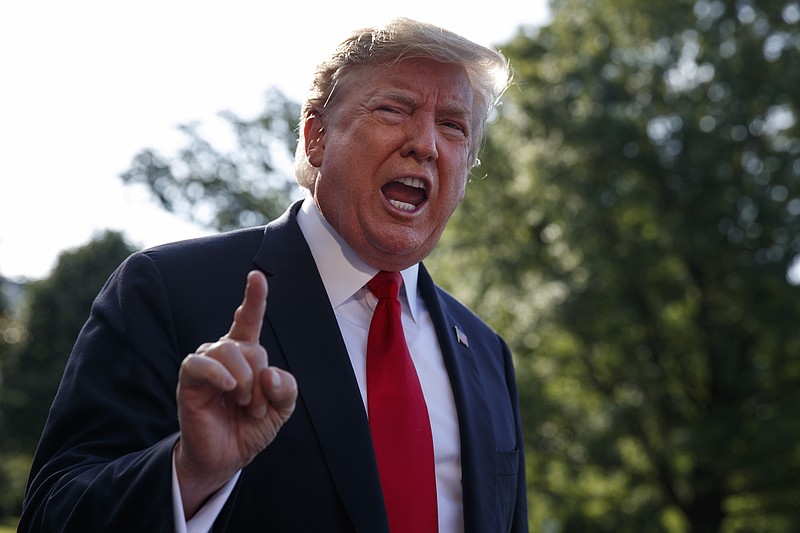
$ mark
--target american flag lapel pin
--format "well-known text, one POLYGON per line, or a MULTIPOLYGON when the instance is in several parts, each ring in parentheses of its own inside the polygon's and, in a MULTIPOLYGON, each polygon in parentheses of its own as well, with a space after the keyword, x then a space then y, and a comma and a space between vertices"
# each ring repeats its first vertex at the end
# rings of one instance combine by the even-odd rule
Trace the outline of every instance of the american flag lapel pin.
POLYGON ((468 338, 467 337, 465 333, 456 325, 454 327, 457 339, 458 342, 468 348, 469 348, 468 338))

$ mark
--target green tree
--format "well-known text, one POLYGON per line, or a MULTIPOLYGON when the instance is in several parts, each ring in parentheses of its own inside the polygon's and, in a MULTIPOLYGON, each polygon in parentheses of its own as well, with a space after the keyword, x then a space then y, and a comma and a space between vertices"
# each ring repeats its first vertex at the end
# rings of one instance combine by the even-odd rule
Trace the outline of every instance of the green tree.
MULTIPOLYGON (((5 516, 18 514, 19 507, 30 460, 29 455, 15 452, 6 448, 4 439, 0 438, 0 494, 0 518, 5 516)), ((4 366, 20 343, 25 340, 26 330, 19 321, 16 306, 11 304, 11 300, 16 300, 16 295, 10 294, 23 286, 0 276, 0 404, 4 395, 4 366)), ((9 434, 1 411, 0 411, 0 436, 9 434)))
POLYGON ((62 253, 51 275, 45 279, 28 283, 25 292, 24 316, 0 319, 0 516, 19 516, 26 481, 32 458, 73 343, 87 317, 93 300, 113 270, 134 250, 119 233, 107 231, 84 246, 62 253))
POLYGON ((297 142, 296 124, 299 116, 299 105, 289 99, 274 87, 267 92, 264 111, 254 119, 244 119, 229 111, 219 113, 232 129, 235 139, 235 148, 228 152, 219 150, 200 134, 198 123, 183 125, 178 128, 187 137, 187 145, 180 149, 176 157, 164 157, 152 148, 144 149, 134 157, 131 168, 121 175, 123 183, 144 185, 162 207, 208 227, 224 230, 261 224, 277 217, 285 210, 296 186, 287 176, 291 175, 291 158, 297 142))
POLYGON ((27 289, 29 315, 27 319, 27 340, 4 357, 2 371, 3 387, 0 399, 0 416, 3 422, 2 447, 4 451, 22 452, 32 454, 37 444, 50 406, 75 339, 88 316, 92 301, 111 273, 133 250, 119 233, 107 231, 88 244, 60 255, 56 266, 48 278, 30 283, 27 289))
POLYGON ((0 316, 0 516, 18 516, 22 508, 22 498, 33 454, 74 341, 89 313, 92 301, 113 269, 134 250, 119 234, 108 231, 83 247, 61 253, 55 268, 47 279, 26 283, 23 310, 12 313, 4 311, 0 316))
POLYGON ((539 32, 521 33, 504 47, 517 71, 517 84, 508 94, 483 155, 485 178, 473 180, 433 262, 453 291, 468 301, 508 337, 518 361, 527 436, 533 528, 556 531, 797 531, 800 526, 800 365, 800 288, 787 282, 787 269, 800 251, 800 90, 800 5, 795 1, 689 1, 563 0, 553 3, 553 22, 539 32))

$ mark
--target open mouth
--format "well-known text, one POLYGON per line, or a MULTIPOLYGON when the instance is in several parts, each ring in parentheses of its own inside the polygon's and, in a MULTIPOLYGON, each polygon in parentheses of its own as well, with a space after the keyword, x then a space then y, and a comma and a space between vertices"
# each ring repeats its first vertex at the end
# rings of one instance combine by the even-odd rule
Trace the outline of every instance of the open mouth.
POLYGON ((421 178, 403 177, 386 184, 381 188, 384 195, 393 206, 400 210, 410 212, 416 210, 427 198, 427 193, 425 187, 425 183, 421 178))

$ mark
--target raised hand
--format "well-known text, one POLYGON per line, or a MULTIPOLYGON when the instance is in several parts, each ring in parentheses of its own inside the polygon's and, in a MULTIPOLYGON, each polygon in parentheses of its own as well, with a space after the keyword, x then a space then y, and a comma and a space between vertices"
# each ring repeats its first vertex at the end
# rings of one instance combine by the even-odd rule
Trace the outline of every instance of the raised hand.
POLYGON ((196 352, 186 357, 181 366, 177 391, 177 398, 181 435, 175 451, 175 461, 186 518, 191 517, 209 496, 221 487, 239 470, 251 462, 255 456, 271 443, 284 423, 293 412, 297 395, 297 387, 293 375, 269 365, 266 351, 258 342, 266 308, 267 282, 262 272, 252 271, 248 275, 243 302, 236 311, 229 332, 217 341, 201 345, 196 352))

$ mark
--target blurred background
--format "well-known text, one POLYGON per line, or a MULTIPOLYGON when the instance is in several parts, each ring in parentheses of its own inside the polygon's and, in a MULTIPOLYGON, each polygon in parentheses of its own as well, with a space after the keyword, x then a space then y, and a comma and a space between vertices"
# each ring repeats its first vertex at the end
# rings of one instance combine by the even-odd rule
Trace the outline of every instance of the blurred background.
POLYGON ((0 514, 12 528, 19 511, 30 461, 68 354, 95 296, 109 274, 131 251, 163 242, 267 222, 300 195, 290 173, 300 103, 315 63, 351 28, 399 15, 430 21, 505 52, 517 76, 487 130, 487 142, 462 204, 427 264, 435 278, 492 324, 508 341, 515 355, 525 429, 532 532, 800 532, 800 231, 800 2, 796 0, 555 0, 520 4, 505 0, 480 9, 407 1, 402 11, 380 10, 367 2, 307 3, 295 15, 253 2, 142 2, 128 6, 80 0, 66 4, 53 1, 0 3, 0 295, 0 514))

